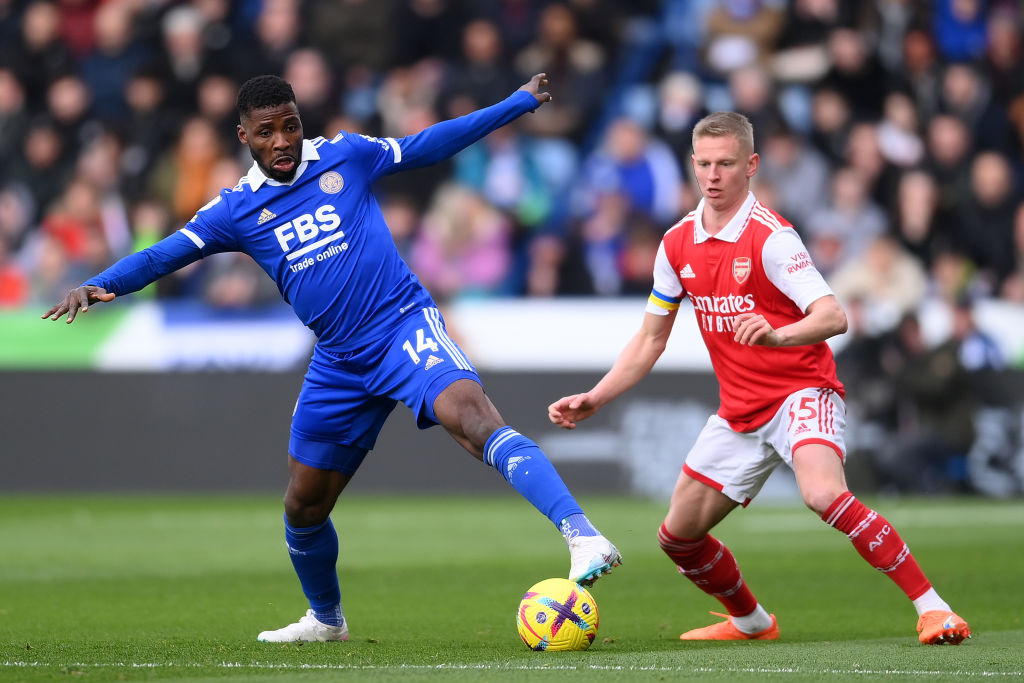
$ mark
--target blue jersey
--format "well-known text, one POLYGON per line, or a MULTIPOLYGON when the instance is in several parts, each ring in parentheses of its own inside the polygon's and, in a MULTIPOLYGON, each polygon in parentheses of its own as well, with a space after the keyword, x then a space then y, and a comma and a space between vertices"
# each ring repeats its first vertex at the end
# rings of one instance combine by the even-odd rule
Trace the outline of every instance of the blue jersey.
POLYGON ((298 316, 317 336, 321 347, 338 353, 360 349, 388 334, 409 312, 435 306, 430 295, 400 257, 370 187, 379 177, 405 169, 425 166, 445 159, 497 128, 538 106, 535 96, 520 90, 502 102, 462 117, 440 123, 405 138, 375 138, 343 132, 331 139, 318 138, 303 141, 302 159, 291 182, 282 184, 265 176, 255 163, 235 187, 223 190, 176 233, 155 245, 123 259, 84 284, 100 286, 119 295, 135 291, 156 279, 206 255, 228 251, 245 252, 276 282, 281 294, 298 316))

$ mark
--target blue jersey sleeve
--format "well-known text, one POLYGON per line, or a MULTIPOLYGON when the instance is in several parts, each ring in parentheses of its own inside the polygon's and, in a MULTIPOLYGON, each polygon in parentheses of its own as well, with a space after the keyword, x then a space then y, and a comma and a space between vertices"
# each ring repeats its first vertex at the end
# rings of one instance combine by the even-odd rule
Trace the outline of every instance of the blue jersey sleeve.
POLYGON ((120 296, 139 290, 163 276, 195 261, 202 257, 202 251, 184 231, 178 231, 152 246, 123 258, 99 274, 86 281, 83 285, 93 285, 101 287, 120 296))
POLYGON ((152 246, 122 259, 101 273, 88 280, 83 284, 100 286, 110 292, 121 295, 137 291, 167 274, 194 262, 207 255, 237 249, 231 231, 217 227, 230 223, 227 204, 219 194, 200 210, 183 228, 152 246))
POLYGON ((496 129, 537 108, 539 104, 535 96, 525 91, 517 91, 503 101, 460 117, 435 124, 415 134, 399 138, 374 138, 366 136, 347 134, 345 139, 368 158, 367 174, 371 182, 376 178, 403 170, 428 166, 449 158, 496 129))

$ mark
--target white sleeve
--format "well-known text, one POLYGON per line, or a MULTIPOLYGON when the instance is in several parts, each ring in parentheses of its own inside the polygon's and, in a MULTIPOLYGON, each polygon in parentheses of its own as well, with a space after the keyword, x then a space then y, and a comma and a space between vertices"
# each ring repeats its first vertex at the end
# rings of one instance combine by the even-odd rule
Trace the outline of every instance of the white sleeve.
POLYGON ((653 277, 654 282, 652 291, 646 307, 646 311, 658 315, 666 315, 671 311, 677 310, 684 295, 683 287, 665 253, 664 241, 659 246, 655 261, 653 277))
POLYGON ((809 253, 796 231, 789 227, 775 232, 765 240, 762 252, 762 264, 769 280, 804 312, 817 299, 833 294, 832 290, 814 265, 809 253))

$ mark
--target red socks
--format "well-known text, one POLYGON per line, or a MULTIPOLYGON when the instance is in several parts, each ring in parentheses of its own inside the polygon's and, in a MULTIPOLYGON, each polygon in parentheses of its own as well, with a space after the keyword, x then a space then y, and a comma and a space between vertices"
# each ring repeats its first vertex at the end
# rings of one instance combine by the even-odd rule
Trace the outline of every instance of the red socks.
POLYGON ((696 540, 675 537, 662 525, 659 530, 658 537, 660 546, 681 572, 703 591, 719 600, 731 616, 743 616, 752 612, 757 606, 758 602, 743 580, 734 556, 720 541, 710 535, 696 540))
POLYGON ((907 546, 886 519, 860 502, 851 492, 844 492, 831 504, 821 517, 825 522, 846 534, 859 554, 874 567, 888 576, 913 600, 921 596, 932 586, 911 554, 907 546))

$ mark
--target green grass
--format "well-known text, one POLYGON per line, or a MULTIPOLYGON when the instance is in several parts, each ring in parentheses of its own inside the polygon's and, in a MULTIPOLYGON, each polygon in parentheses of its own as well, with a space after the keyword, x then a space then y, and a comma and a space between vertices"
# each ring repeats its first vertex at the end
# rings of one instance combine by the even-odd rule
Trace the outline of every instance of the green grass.
POLYGON ((344 497, 333 516, 340 535, 342 591, 353 639, 343 644, 260 644, 255 633, 294 621, 306 608, 284 548, 279 497, 19 496, 0 498, 0 681, 166 681, 259 680, 334 681, 341 677, 378 680, 882 680, 1024 679, 1024 589, 1024 508, 1019 503, 972 500, 870 500, 895 524, 938 589, 971 624, 976 636, 961 647, 922 647, 915 641, 915 612, 898 589, 859 558, 846 540, 802 508, 759 505, 734 513, 717 531, 737 556, 756 595, 779 619, 783 637, 776 643, 680 643, 679 632, 709 623, 718 605, 678 575, 658 548, 654 537, 664 506, 643 500, 583 498, 589 514, 622 549, 627 563, 593 587, 602 620, 597 640, 589 652, 532 653, 515 633, 514 612, 522 592, 538 579, 564 575, 569 559, 554 528, 518 498, 391 498, 359 496, 344 497))

